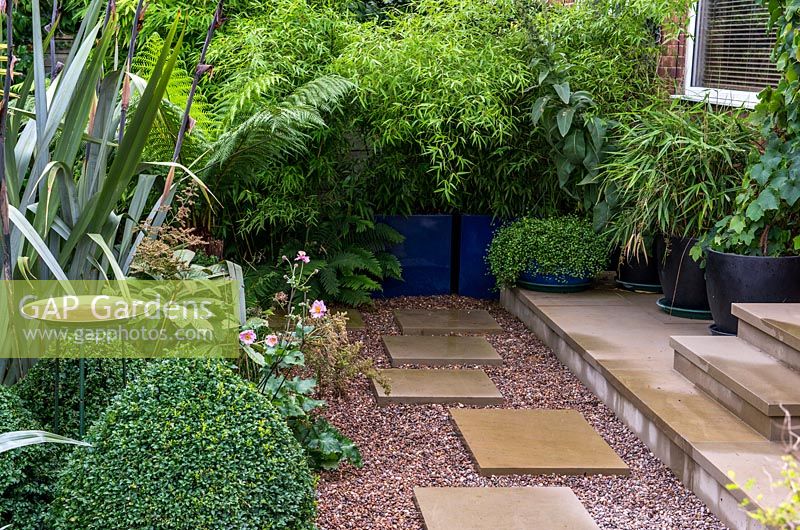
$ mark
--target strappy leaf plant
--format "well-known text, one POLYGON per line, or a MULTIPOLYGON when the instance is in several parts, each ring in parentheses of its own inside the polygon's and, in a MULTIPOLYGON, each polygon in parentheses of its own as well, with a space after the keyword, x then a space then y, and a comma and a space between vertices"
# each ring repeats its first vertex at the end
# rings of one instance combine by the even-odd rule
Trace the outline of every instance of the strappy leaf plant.
MULTIPOLYGON (((112 3, 106 7, 101 0, 91 0, 62 70, 53 78, 48 80, 43 63, 49 37, 41 34, 40 0, 32 0, 33 57, 31 70, 12 99, 8 89, 5 100, 8 113, 3 132, 4 171, 8 212, 3 222, 9 229, 4 279, 29 279, 86 280, 125 277, 137 245, 136 229, 143 222, 156 227, 165 219, 165 210, 178 185, 174 180, 153 204, 156 179, 148 168, 180 166, 169 162, 148 162, 141 159, 151 131, 164 107, 163 99, 182 43, 178 19, 170 26, 147 82, 133 82, 129 70, 113 64, 120 54, 115 48, 120 30, 112 3), (130 102, 127 119, 121 124, 120 113, 130 102), (124 193, 130 198, 126 208, 119 208, 124 193)), ((12 383, 23 369, 17 360, 0 359, 0 382, 12 383)), ((194 178, 188 168, 181 178, 194 178)), ((133 37, 128 47, 136 46, 133 37)))

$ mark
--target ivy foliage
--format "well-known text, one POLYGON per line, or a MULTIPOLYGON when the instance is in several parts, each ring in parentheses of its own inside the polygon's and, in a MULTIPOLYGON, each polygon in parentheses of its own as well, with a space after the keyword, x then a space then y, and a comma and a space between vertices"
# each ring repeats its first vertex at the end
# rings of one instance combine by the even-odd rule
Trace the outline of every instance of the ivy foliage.
MULTIPOLYGON (((48 504, 52 497, 52 484, 55 479, 56 471, 52 463, 54 457, 61 448, 50 445, 31 446, 0 453, 0 528, 4 528, 6 524, 12 524, 11 528, 25 530, 38 530, 41 526, 48 504)), ((21 401, 10 388, 0 385, 0 432, 40 429, 40 425, 34 419, 30 412, 24 408, 21 401)))
POLYGON ((256 389, 233 372, 224 362, 216 360, 159 360, 150 362, 136 382, 129 385, 88 433, 87 439, 93 446, 92 450, 74 453, 56 485, 56 497, 51 512, 53 530, 81 529, 128 530, 132 528, 177 529, 218 528, 222 521, 227 528, 248 529, 312 529, 315 513, 314 488, 315 480, 310 472, 302 450, 280 415, 256 389))
POLYGON ((606 239, 593 230, 591 223, 575 216, 565 216, 546 218, 523 218, 501 228, 496 233, 489 247, 487 258, 491 273, 496 277, 500 288, 513 287, 522 273, 541 274, 563 279, 567 277, 592 278, 604 269, 608 261, 609 247, 606 239))
POLYGON ((735 200, 732 213, 719 221, 706 240, 714 249, 748 255, 770 256, 799 255, 800 250, 800 42, 796 37, 800 16, 800 3, 796 0, 758 0, 770 12, 770 28, 777 32, 777 40, 772 56, 777 68, 783 75, 777 87, 768 87, 760 93, 756 112, 762 118, 763 152, 754 151, 747 171, 735 200))

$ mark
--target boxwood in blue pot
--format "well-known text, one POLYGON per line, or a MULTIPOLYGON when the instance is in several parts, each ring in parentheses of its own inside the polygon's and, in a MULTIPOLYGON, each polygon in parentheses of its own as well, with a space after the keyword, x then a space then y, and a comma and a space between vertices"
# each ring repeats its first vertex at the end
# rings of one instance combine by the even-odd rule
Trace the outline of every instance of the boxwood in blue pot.
POLYGON ((522 218, 499 229, 492 240, 487 257, 492 274, 496 277, 499 287, 508 288, 517 285, 529 289, 552 292, 575 292, 591 287, 593 278, 606 267, 609 247, 606 239, 595 232, 589 222, 573 215, 545 218, 522 218))

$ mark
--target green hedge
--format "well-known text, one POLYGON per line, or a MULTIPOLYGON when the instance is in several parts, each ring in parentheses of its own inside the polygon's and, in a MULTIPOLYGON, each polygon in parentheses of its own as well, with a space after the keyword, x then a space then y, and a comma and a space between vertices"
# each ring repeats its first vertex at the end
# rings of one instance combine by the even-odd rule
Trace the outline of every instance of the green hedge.
MULTIPOLYGON (((0 453, 0 528, 12 523, 12 530, 33 530, 39 528, 52 493, 51 485, 54 480, 54 472, 51 464, 53 455, 59 448, 51 446, 32 446, 0 453)), ((25 410, 19 398, 7 387, 0 385, 0 433, 19 430, 30 430, 39 428, 29 411, 25 410)))
POLYGON ((245 382, 220 361, 202 360, 161 360, 151 362, 138 378, 126 388, 91 429, 87 437, 94 447, 87 452, 75 453, 59 479, 51 514, 53 530, 199 529, 206 528, 265 529, 312 529, 315 515, 314 479, 303 457, 303 452, 279 414, 253 386, 245 382))

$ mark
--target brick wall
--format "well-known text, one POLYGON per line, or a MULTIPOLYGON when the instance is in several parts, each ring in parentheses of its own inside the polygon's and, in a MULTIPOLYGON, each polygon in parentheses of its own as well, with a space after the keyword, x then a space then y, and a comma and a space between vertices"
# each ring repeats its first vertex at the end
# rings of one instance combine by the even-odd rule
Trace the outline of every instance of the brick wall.
POLYGON ((658 74, 668 81, 668 86, 671 93, 676 94, 683 93, 685 70, 686 34, 682 31, 678 38, 673 39, 664 43, 663 48, 663 52, 658 69, 658 74))

